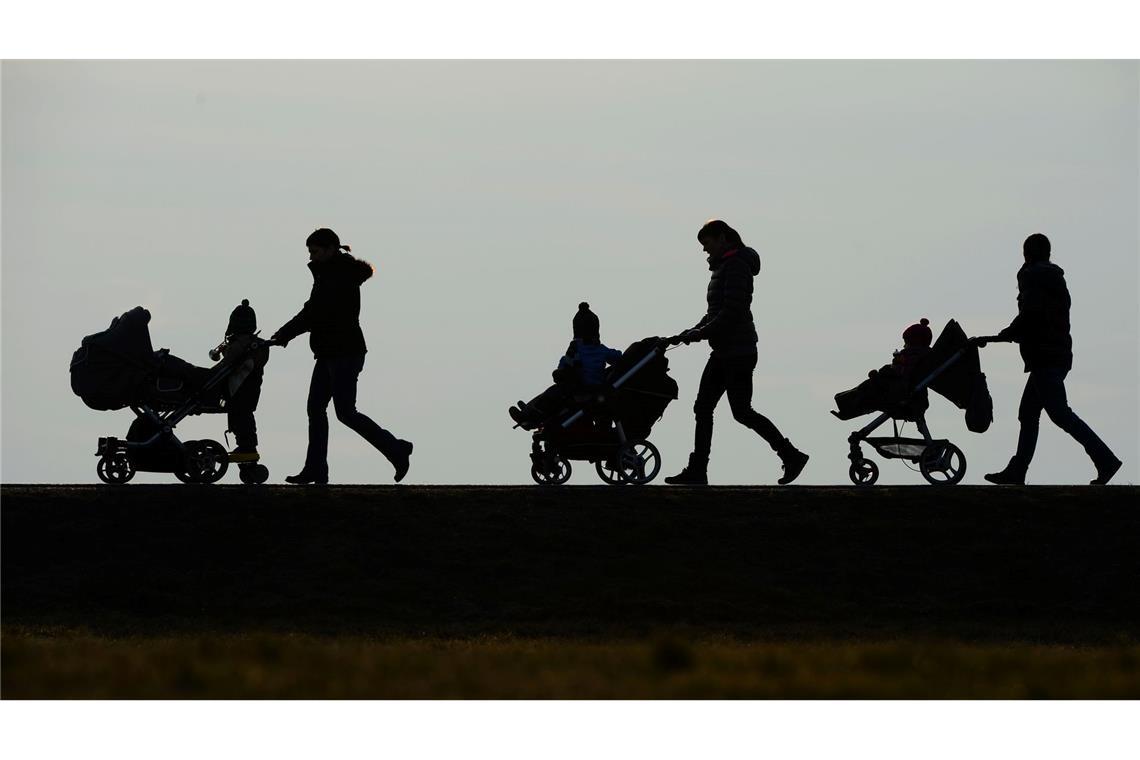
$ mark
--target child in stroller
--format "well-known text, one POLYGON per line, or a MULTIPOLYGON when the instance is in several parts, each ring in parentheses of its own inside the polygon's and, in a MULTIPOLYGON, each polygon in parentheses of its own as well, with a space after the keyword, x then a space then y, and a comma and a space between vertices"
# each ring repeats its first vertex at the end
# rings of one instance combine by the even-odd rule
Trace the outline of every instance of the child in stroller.
POLYGON ((528 402, 520 401, 508 410, 510 416, 517 426, 531 431, 552 415, 563 409, 576 395, 595 393, 604 384, 606 367, 621 359, 622 353, 600 343, 600 320, 590 309, 588 303, 582 301, 572 321, 573 338, 553 373, 554 384, 528 402))
POLYGON ((656 337, 636 342, 623 353, 600 344, 598 319, 583 301, 574 320, 575 339, 554 373, 555 384, 538 396, 509 410, 518 427, 534 431, 531 454, 531 476, 538 484, 561 485, 571 477, 570 459, 591 461, 602 480, 610 484, 642 484, 650 482, 661 469, 660 452, 646 439, 669 403, 677 397, 677 385, 669 375, 664 343, 656 337), (606 364, 614 365, 606 372, 606 364))
POLYGON ((955 320, 949 322, 932 347, 928 320, 924 319, 904 331, 904 349, 896 352, 892 364, 870 372, 868 379, 856 387, 835 396, 837 410, 831 413, 838 418, 846 420, 874 412, 881 412, 872 422, 849 436, 851 466, 848 475, 855 485, 873 485, 878 477, 878 466, 872 461, 863 457, 860 444, 866 440, 883 458, 900 458, 918 464, 920 472, 929 483, 937 485, 954 485, 964 478, 966 463, 962 450, 948 440, 932 438, 924 415, 929 406, 927 389, 931 388, 965 411, 967 428, 974 432, 984 432, 992 421, 992 405, 975 343, 968 338, 955 320), (899 437, 899 420, 915 423, 922 439, 899 437), (892 420, 894 436, 873 438, 867 436, 888 419, 892 420))
POLYGON ((232 314, 228 339, 210 354, 221 361, 213 368, 198 367, 163 350, 153 350, 148 328, 150 313, 139 306, 114 319, 108 329, 86 337, 73 355, 70 368, 72 390, 90 407, 99 410, 115 410, 128 407, 136 414, 125 439, 99 438, 97 475, 106 483, 119 484, 129 482, 137 471, 170 472, 185 483, 213 483, 225 475, 231 457, 217 440, 180 441, 172 431, 187 416, 208 413, 232 412, 231 427, 241 436, 235 453, 247 454, 239 463, 242 483, 263 483, 269 471, 247 452, 262 372, 270 343, 244 331, 256 320, 247 301, 232 314))

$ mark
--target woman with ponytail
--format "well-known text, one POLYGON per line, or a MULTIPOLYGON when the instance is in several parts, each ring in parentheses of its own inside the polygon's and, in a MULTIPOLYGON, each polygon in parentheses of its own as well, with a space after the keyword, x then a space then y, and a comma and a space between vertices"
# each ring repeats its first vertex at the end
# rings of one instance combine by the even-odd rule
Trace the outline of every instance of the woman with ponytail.
POLYGON ((308 450, 301 473, 286 477, 287 482, 297 484, 328 483, 327 451, 329 430, 327 408, 332 400, 337 419, 363 437, 386 457, 395 469, 394 481, 400 482, 408 471, 413 444, 398 438, 356 409, 357 381, 364 364, 366 347, 359 321, 361 285, 371 277, 374 271, 371 265, 352 256, 348 245, 342 245, 336 232, 323 227, 313 232, 306 240, 314 282, 310 296, 299 313, 276 332, 272 339, 282 346, 306 331, 315 360, 307 402, 308 426, 308 450))

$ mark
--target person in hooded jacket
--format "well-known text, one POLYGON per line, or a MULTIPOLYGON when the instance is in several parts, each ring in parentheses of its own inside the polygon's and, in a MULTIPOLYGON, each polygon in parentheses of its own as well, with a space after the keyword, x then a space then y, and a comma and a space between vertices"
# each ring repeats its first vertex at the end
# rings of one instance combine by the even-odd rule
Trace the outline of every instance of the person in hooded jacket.
MULTIPOLYGON (((1038 233, 1029 236, 1023 243, 1024 264, 1018 272, 1018 313, 1014 320, 995 337, 996 342, 1018 342, 1027 378, 1018 413, 1020 428, 1016 451, 1004 470, 983 476, 988 482, 1003 485, 1022 485, 1037 444, 1041 412, 1046 412, 1054 423, 1081 444, 1092 461, 1097 473, 1091 484, 1098 485, 1106 484, 1123 464, 1088 425, 1078 417, 1068 405, 1064 381, 1073 364, 1072 341, 1070 331, 1070 297, 1062 269, 1050 261, 1051 243, 1045 235, 1038 233)), ((984 347, 985 340, 977 342, 984 347)))
POLYGON ((328 483, 327 451, 329 430, 327 408, 331 399, 338 420, 362 436, 385 456, 395 469, 394 480, 400 482, 408 471, 413 444, 395 436, 356 409, 357 381, 364 364, 366 346, 359 321, 360 286, 374 274, 371 265, 352 256, 350 246, 342 245, 335 231, 323 227, 313 232, 306 240, 314 282, 310 296, 299 313, 277 331, 271 340, 283 346, 302 333, 308 332, 315 361, 307 402, 308 426, 308 447, 304 465, 300 473, 285 478, 292 484, 328 483))
POLYGON ((781 485, 791 483, 802 471, 810 458, 782 435, 772 422, 752 408, 753 373, 758 361, 757 346, 758 338, 751 310, 754 277, 760 272, 760 259, 757 252, 744 244, 738 232, 722 220, 710 220, 699 230, 697 237, 707 255, 711 276, 707 290, 707 312, 696 325, 676 337, 686 343, 708 340, 711 352, 701 378, 694 409, 696 419, 694 448, 687 465, 679 474, 666 478, 666 482, 675 485, 707 485, 707 462, 710 455, 714 411, 722 396, 727 394, 734 419, 759 434, 780 457, 784 473, 778 481, 781 485))

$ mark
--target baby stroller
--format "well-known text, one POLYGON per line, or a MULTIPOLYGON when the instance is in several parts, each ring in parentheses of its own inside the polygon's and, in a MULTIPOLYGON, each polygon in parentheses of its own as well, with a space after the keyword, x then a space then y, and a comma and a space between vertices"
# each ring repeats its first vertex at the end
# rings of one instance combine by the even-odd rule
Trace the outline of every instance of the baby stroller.
POLYGON ((541 423, 534 432, 531 455, 531 475, 535 482, 544 485, 561 485, 571 476, 571 460, 592 461, 599 477, 610 485, 629 484, 642 485, 650 482, 660 473, 661 461, 658 449, 647 439, 655 423, 678 394, 677 384, 669 375, 664 343, 659 338, 647 338, 631 345, 608 373, 606 386, 573 394, 567 406, 541 423))
POLYGON ((883 458, 905 460, 917 464, 924 479, 932 485, 954 485, 961 481, 966 471, 966 460, 960 448, 949 441, 932 437, 925 421, 924 414, 929 404, 927 390, 932 389, 965 411, 967 429, 977 433, 985 432, 992 421, 992 404, 975 341, 968 338, 958 323, 951 319, 930 350, 921 359, 908 378, 886 377, 886 368, 857 387, 834 396, 838 411, 831 411, 838 419, 846 420, 877 411, 882 413, 867 425, 849 436, 850 480, 857 485, 873 485, 879 476, 878 466, 871 460, 864 458, 860 444, 867 441, 883 458), (899 421, 914 422, 922 438, 908 438, 899 436, 899 421), (868 437, 871 433, 889 419, 893 422, 894 435, 889 437, 868 437))
MULTIPOLYGON (((105 484, 123 484, 129 482, 137 471, 171 472, 182 482, 206 484, 221 480, 228 468, 228 451, 216 440, 179 441, 173 430, 187 416, 208 413, 222 413, 248 368, 247 359, 268 356, 264 352, 271 343, 254 337, 243 352, 228 355, 212 368, 197 367, 163 350, 154 352, 149 333, 150 312, 141 307, 136 307, 113 320, 107 330, 85 337, 69 363, 72 389, 90 408, 103 411, 129 407, 135 416, 125 438, 99 437, 97 474, 105 484)), ((258 462, 240 466, 241 481, 248 484, 260 484, 268 480, 268 469, 258 462)), ((210 357, 217 359, 222 354, 215 348, 210 357)))

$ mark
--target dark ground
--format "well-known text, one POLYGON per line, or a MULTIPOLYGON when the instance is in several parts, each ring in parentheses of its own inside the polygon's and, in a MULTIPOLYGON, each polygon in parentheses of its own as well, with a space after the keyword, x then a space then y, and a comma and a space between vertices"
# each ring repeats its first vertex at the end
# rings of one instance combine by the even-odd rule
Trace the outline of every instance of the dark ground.
POLYGON ((764 637, 946 635, 975 639, 1021 639, 1049 643, 1140 637, 1140 511, 1137 488, 853 488, 375 487, 304 487, 178 486, 2 486, 2 591, 4 624, 76 627, 107 634, 263 630, 332 634, 433 634, 636 635, 662 626, 764 637))
POLYGON ((1140 697, 1140 512, 1137 488, 671 488, 128 486, 2 486, 2 688, 4 697, 302 697, 441 698, 820 697, 1140 697))

